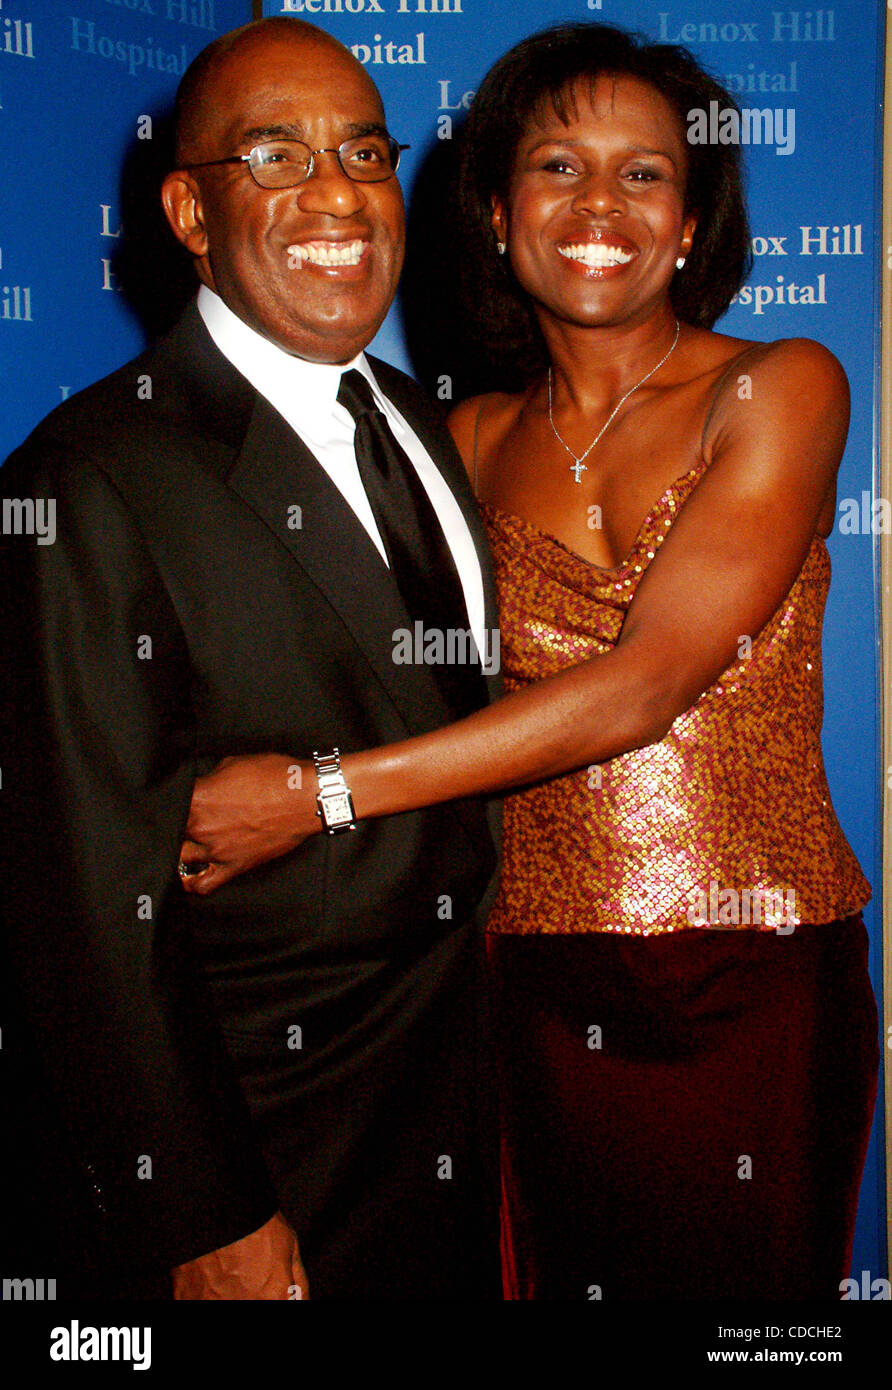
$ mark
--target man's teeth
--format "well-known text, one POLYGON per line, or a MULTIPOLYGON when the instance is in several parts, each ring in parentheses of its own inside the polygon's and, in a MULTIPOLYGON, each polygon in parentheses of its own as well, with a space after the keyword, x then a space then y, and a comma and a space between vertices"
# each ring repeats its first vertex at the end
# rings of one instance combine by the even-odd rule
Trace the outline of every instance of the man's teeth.
POLYGON ((558 253, 571 260, 582 261, 590 267, 604 267, 628 263, 633 257, 634 253, 617 246, 601 243, 583 243, 557 246, 558 253))
POLYGON ((296 244, 288 247, 289 263, 297 268, 306 262, 326 266, 357 265, 367 244, 364 240, 358 239, 349 243, 319 242, 296 244))

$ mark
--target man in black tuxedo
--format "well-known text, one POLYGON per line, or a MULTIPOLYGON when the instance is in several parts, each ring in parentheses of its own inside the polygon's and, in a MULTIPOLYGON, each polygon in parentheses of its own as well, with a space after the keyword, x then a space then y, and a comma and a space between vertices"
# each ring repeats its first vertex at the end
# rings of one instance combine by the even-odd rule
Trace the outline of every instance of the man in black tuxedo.
MULTIPOLYGON (((480 636, 496 617, 485 542, 468 482, 437 411, 406 376, 362 354, 392 302, 404 253, 403 204, 379 95, 359 63, 328 35, 297 20, 264 20, 215 41, 183 78, 177 108, 179 169, 164 182, 164 206, 176 235, 193 255, 202 289, 179 323, 154 349, 56 409, 3 467, 3 497, 54 499, 55 543, 7 535, 3 585, 14 711, 2 756, 7 919, 19 1020, 11 1047, 39 1066, 44 1090, 29 1093, 71 1161, 63 1189, 74 1207, 57 1296, 78 1296, 89 1266, 105 1292, 140 1286, 142 1271, 173 1270, 176 1297, 290 1298, 305 1291, 304 1260, 314 1298, 472 1298, 497 1296, 497 1240, 481 980, 481 913, 497 867, 491 820, 482 804, 460 803, 350 827, 352 811, 336 755, 423 732, 484 702, 494 691, 479 669, 394 664, 394 634, 417 620, 416 591, 457 594, 460 625, 480 636), (274 751, 317 760, 327 833, 207 896, 182 892, 177 864, 195 778, 225 755, 274 751), (373 483, 359 452, 360 397, 387 422, 392 474, 373 483), (410 491, 387 513, 394 469, 410 491)), ((58 1151, 49 1166, 57 1190, 64 1165, 58 1151)))

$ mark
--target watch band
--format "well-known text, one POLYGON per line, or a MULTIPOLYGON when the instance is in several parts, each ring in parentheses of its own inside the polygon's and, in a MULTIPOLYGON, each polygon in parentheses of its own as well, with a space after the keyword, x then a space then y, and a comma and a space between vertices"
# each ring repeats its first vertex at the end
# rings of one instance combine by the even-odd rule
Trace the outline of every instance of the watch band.
POLYGON ((316 771, 319 789, 317 796, 317 814, 321 818, 324 830, 330 834, 356 829, 355 813, 351 793, 340 767, 339 749, 335 747, 330 753, 321 754, 314 750, 312 755, 316 771))

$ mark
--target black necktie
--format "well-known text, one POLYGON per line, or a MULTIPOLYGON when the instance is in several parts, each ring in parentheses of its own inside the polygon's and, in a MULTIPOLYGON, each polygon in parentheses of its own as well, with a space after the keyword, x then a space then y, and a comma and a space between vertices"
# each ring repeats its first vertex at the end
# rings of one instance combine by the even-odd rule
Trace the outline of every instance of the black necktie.
MULTIPOLYGON (((412 619, 441 632, 469 628, 466 605, 456 566, 438 517, 415 468, 395 438, 383 413, 376 407, 370 384, 361 373, 354 369, 343 373, 337 399, 355 421, 354 449, 360 474, 399 592, 412 619)), ((464 673, 434 664, 433 671, 446 695, 464 709, 481 703, 479 684, 466 667, 464 673), (473 687, 473 696, 459 694, 461 685, 473 687)))

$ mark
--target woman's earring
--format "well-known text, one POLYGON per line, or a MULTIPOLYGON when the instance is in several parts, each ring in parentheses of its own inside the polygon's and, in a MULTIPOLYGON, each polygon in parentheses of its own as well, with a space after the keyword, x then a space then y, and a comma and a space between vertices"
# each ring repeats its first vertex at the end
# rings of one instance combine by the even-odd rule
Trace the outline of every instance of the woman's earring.
POLYGON ((679 256, 676 261, 676 269, 681 270, 684 266, 686 262, 686 257, 682 256, 679 256))
POLYGON ((505 254, 506 250, 506 243, 501 241, 497 241, 497 253, 501 256, 505 254))

